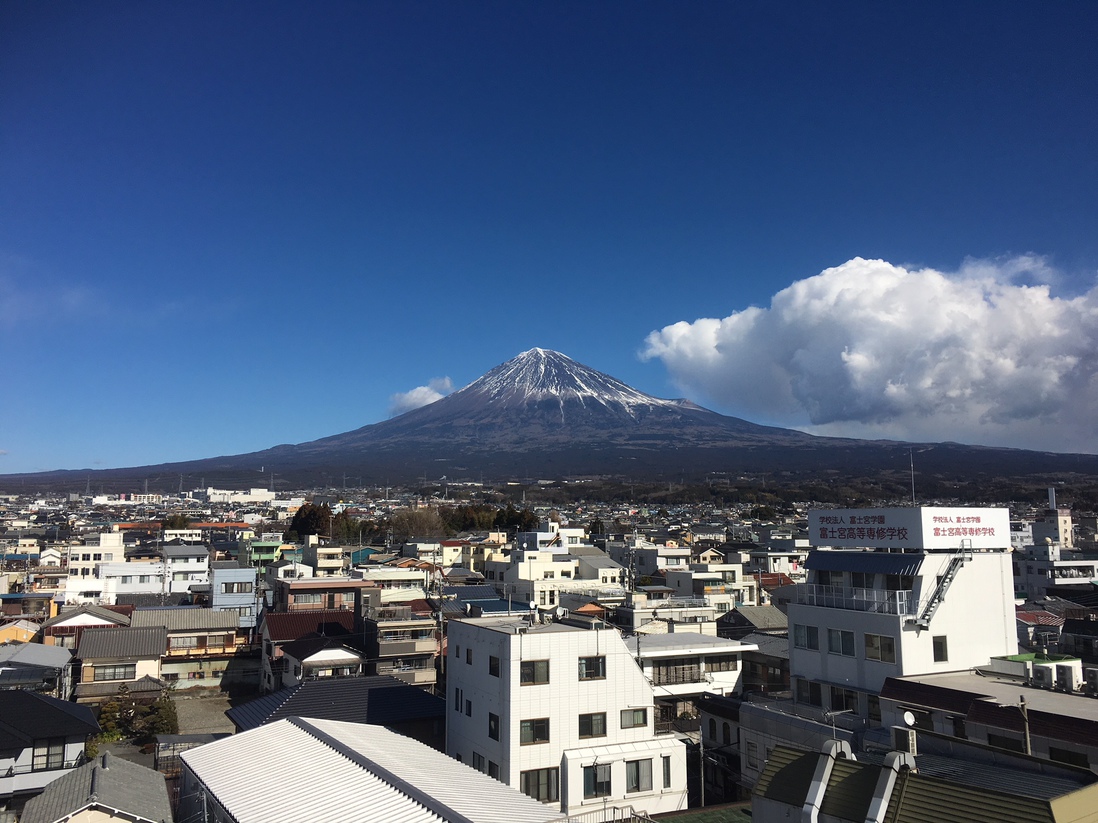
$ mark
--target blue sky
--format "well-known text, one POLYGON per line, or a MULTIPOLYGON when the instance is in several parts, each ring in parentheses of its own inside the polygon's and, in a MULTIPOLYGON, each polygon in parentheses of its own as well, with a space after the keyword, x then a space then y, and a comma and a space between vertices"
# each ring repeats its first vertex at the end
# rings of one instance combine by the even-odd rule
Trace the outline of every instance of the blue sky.
POLYGON ((6 387, 0 410, 0 472, 135 465, 236 453, 324 436, 385 419, 407 391, 463 385, 530 346, 551 347, 658 396, 686 396, 723 412, 822 433, 963 441, 1098 453, 1098 431, 1090 413, 1098 399, 1098 54, 1095 4, 610 2, 42 3, 0 4, 0 355, 6 387))

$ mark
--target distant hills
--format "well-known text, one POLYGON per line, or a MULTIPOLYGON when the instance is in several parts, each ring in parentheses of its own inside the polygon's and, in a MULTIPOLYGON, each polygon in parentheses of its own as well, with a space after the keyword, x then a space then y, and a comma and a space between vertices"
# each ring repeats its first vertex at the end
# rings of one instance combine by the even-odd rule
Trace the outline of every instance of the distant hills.
POLYGON ((687 401, 655 398, 554 351, 534 348, 493 369, 469 385, 433 403, 385 421, 310 442, 279 446, 253 453, 125 469, 63 471, 0 477, 0 490, 17 491, 19 486, 83 489, 88 477, 97 488, 137 490, 144 481, 160 490, 175 490, 182 474, 189 489, 200 483, 241 487, 266 485, 262 473, 276 473, 279 488, 337 484, 346 476, 356 485, 397 484, 436 479, 498 481, 527 478, 605 477, 631 481, 697 481, 715 477, 764 476, 784 484, 826 482, 847 477, 907 477, 913 449, 919 473, 969 482, 978 477, 1018 477, 1042 483, 1058 478, 1098 480, 1098 456, 1054 454, 1011 449, 818 437, 787 429, 764 426, 720 414, 687 401))

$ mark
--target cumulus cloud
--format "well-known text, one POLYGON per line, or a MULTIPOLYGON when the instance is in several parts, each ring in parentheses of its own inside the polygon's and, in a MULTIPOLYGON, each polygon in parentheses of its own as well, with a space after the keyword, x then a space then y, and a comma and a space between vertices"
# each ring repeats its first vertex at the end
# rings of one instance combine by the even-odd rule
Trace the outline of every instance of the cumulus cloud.
POLYGON ((449 394, 454 389, 450 377, 431 379, 427 385, 414 388, 406 392, 398 393, 391 396, 389 410, 391 416, 395 416, 432 403, 449 394))
POLYGON ((789 286, 773 296, 769 308, 751 307, 722 318, 678 322, 648 335, 641 357, 661 360, 684 392, 723 410, 755 420, 831 435, 962 442, 1073 452, 1098 452, 1098 423, 1091 412, 1098 404, 1098 287, 1072 299, 1053 296, 1049 285, 1057 281, 1056 272, 1040 257, 1026 256, 997 261, 967 260, 956 273, 907 268, 879 260, 854 259, 789 286))

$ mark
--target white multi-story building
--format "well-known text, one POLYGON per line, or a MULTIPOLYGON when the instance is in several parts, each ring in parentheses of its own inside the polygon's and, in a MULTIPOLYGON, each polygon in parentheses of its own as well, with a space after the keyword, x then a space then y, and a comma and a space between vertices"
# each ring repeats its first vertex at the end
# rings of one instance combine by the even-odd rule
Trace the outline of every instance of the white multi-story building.
POLYGON ((1069 552, 1065 555, 1061 553, 1062 546, 1048 538, 1046 542, 1026 546, 1020 551, 1016 550, 1013 560, 1013 570, 1015 591, 1024 592, 1028 599, 1038 599, 1046 597, 1048 587, 1063 586, 1079 586, 1088 589, 1098 584, 1098 560, 1084 558, 1079 552, 1069 552))
POLYGON ((987 664, 992 657, 1017 653, 1009 516, 1006 509, 902 508, 810 512, 810 537, 818 549, 808 557, 809 583, 799 584, 788 612, 790 631, 790 671, 796 701, 879 720, 878 695, 886 678, 963 670, 987 664))
POLYGON ((625 597, 625 570, 601 551, 593 547, 574 546, 574 550, 584 552, 577 554, 549 549, 516 549, 508 555, 485 561, 484 566, 486 581, 504 596, 519 601, 533 602, 535 606, 551 609, 561 604, 565 595, 586 596, 584 603, 596 598, 602 603, 623 601, 625 597))
POLYGON ((654 691, 618 631, 598 623, 590 628, 510 617, 452 620, 449 625, 447 673, 448 691, 447 754, 572 815, 626 805, 651 814, 687 808, 685 743, 673 734, 657 735, 654 728, 654 691))
POLYGON ((714 608, 718 614, 723 614, 736 607, 757 605, 755 580, 744 576, 742 563, 694 563, 684 570, 667 570, 665 577, 667 587, 673 589, 676 597, 689 597, 701 599, 714 608))

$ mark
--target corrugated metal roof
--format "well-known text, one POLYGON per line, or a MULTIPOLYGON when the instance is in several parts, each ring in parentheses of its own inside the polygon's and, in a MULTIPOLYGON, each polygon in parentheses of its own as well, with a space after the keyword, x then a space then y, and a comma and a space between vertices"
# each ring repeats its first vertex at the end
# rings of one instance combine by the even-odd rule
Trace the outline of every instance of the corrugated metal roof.
POLYGON ((122 811, 127 819, 156 823, 172 820, 172 812, 163 774, 151 769, 119 759, 109 754, 103 754, 87 764, 51 782, 42 793, 28 801, 20 819, 21 823, 54 823, 84 809, 97 808, 122 811))
POLYGON ((837 758, 834 762, 820 811, 824 814, 854 821, 865 821, 875 791, 880 769, 843 758, 837 758))
POLYGON ((268 823, 348 820, 383 823, 433 823, 437 821, 476 821, 486 823, 539 823, 564 819, 561 813, 416 741, 381 727, 336 721, 293 718, 273 723, 182 753, 181 758, 238 823, 268 823), (256 756, 261 751, 277 757, 278 768, 272 768, 270 758, 256 756))
POLYGON ((48 646, 38 643, 5 643, 0 645, 0 661, 40 667, 61 668, 68 664, 72 658, 72 653, 70 649, 58 646, 48 646))
POLYGON ((918 575, 924 557, 921 553, 915 554, 866 551, 814 550, 808 555, 805 566, 811 570, 836 571, 851 571, 876 574, 918 575))
POLYGON ((167 646, 167 629, 162 626, 98 628, 93 626, 83 630, 77 650, 76 657, 82 660, 89 660, 113 658, 158 658, 165 653, 167 646))
POLYGON ((889 823, 924 823, 931 820, 937 823, 972 823, 976 821, 994 821, 998 823, 1052 823, 1054 819, 1048 801, 1020 797, 1011 794, 974 788, 901 770, 891 797, 885 820, 889 823))
POLYGON ((125 615, 107 608, 95 605, 86 605, 62 613, 44 622, 41 628, 46 628, 65 623, 77 616, 87 614, 101 619, 112 624, 127 625, 128 621, 125 615))
POLYGON ((754 789, 755 795, 779 801, 799 808, 803 806, 809 789, 820 754, 815 752, 806 752, 779 745, 772 750, 754 789))
POLYGON ((239 624, 239 617, 236 612, 222 611, 199 607, 179 607, 177 608, 137 609, 132 616, 130 625, 134 627, 163 626, 170 632, 192 630, 214 630, 235 631, 239 624))

